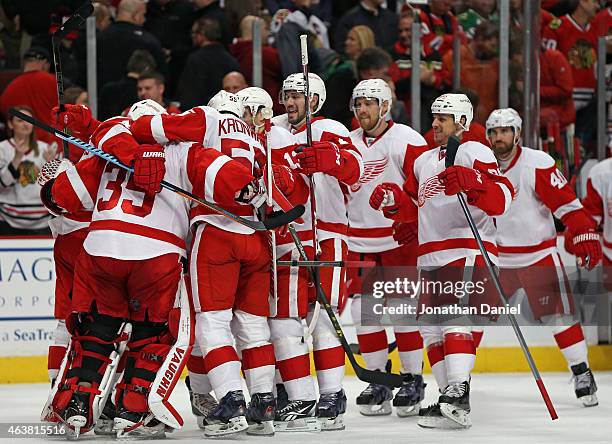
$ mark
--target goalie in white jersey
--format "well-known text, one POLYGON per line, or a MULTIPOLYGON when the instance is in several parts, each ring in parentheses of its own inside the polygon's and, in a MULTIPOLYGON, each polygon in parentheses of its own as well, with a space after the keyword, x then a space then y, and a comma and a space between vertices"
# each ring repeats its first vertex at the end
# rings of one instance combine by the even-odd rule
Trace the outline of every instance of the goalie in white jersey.
MULTIPOLYGON (((402 189, 396 183, 385 183, 377 186, 370 199, 370 205, 376 209, 382 209, 386 217, 396 220, 411 221, 418 219, 418 264, 425 288, 432 288, 426 283, 449 282, 462 285, 465 281, 485 282, 483 293, 472 292, 469 296, 469 304, 478 308, 482 302, 497 302, 498 297, 484 268, 484 261, 456 196, 460 191, 466 194, 470 211, 492 261, 497 264, 496 233, 493 218, 506 212, 512 200, 513 192, 511 184, 499 174, 496 160, 489 148, 477 142, 466 142, 459 145, 453 165, 445 169, 446 145, 451 135, 460 136, 469 126, 473 116, 472 104, 464 94, 446 94, 437 98, 432 105, 434 137, 439 147, 426 152, 417 158, 402 189)), ((428 428, 465 428, 471 425, 469 414, 470 375, 475 359, 475 349, 470 327, 452 323, 452 319, 442 323, 431 322, 426 325, 419 314, 419 326, 435 378, 441 393, 438 403, 420 411, 419 425, 428 428)), ((457 290, 452 294, 436 291, 420 291, 418 310, 456 304, 462 295, 457 290)))
POLYGON ((574 318, 575 311, 571 288, 556 246, 556 232, 553 215, 561 220, 568 229, 570 244, 568 249, 578 257, 579 262, 591 269, 600 262, 602 255, 599 236, 595 231, 597 224, 583 207, 561 172, 556 168, 554 159, 547 153, 520 145, 522 121, 518 113, 512 108, 494 110, 487 119, 486 128, 488 138, 503 175, 510 180, 517 194, 509 210, 496 218, 501 282, 509 298, 522 288, 535 320, 551 327, 556 342, 567 362, 574 377, 576 397, 586 406, 597 405, 596 385, 588 365, 587 346, 580 322, 574 318), (525 229, 525 217, 529 218, 529 228, 525 229))
MULTIPOLYGON (((369 199, 376 186, 385 182, 392 182, 400 186, 404 183, 416 158, 428 149, 425 138, 408 126, 392 122, 390 115, 393 96, 388 85, 383 79, 369 79, 362 81, 354 88, 350 106, 361 127, 350 133, 352 143, 361 153, 364 163, 364 173, 359 181, 348 188, 347 197, 347 209, 349 220, 349 260, 362 261, 374 261, 377 267, 411 266, 415 276, 417 246, 416 237, 417 223, 396 223, 370 207, 369 199)), ((416 415, 424 395, 424 385, 422 376, 423 354, 423 342, 414 319, 411 325, 394 325, 395 338, 406 382, 394 397, 393 402, 399 417, 416 415)), ((348 291, 353 294, 351 309, 354 321, 358 324, 357 336, 362 356, 368 369, 384 371, 388 358, 388 339, 383 325, 361 326, 361 288, 364 281, 391 279, 383 269, 378 273, 369 272, 365 269, 352 268, 347 271, 348 291)), ((384 385, 370 384, 356 399, 362 415, 385 415, 391 413, 392 390, 384 385)))

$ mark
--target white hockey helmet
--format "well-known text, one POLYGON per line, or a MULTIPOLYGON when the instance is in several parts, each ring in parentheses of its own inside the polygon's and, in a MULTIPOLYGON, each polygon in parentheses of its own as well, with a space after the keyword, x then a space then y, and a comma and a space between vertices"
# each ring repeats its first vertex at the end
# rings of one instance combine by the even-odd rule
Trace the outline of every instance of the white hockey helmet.
POLYGON ((220 112, 228 112, 234 114, 238 118, 242 119, 244 109, 242 101, 236 94, 228 92, 224 90, 220 90, 216 95, 212 97, 207 105, 215 109, 220 112))
POLYGON ((247 87, 237 92, 236 95, 242 100, 243 106, 251 111, 251 115, 254 117, 261 108, 262 110, 262 116, 265 118, 271 118, 273 114, 272 107, 273 109, 273 102, 271 96, 264 89, 257 87, 247 87))
POLYGON ((381 118, 385 118, 391 114, 392 99, 392 92, 387 82, 381 79, 377 78, 375 79, 369 79, 360 81, 358 85, 353 89, 350 105, 350 110, 354 112, 355 99, 360 98, 374 98, 378 100, 378 104, 382 108, 383 102, 388 101, 388 109, 384 116, 380 116, 381 118))
POLYGON ((505 108, 501 109, 496 109, 487 117, 486 126, 487 137, 488 137, 489 131, 494 128, 505 127, 510 127, 514 129, 515 135, 520 135, 522 128, 522 120, 517 111, 512 108, 505 108))
MULTIPOLYGON (((317 106, 313 112, 313 114, 317 113, 323 105, 326 99, 326 90, 324 82, 317 74, 309 73, 308 77, 309 81, 309 94, 311 98, 317 95, 318 97, 318 102, 317 106)), ((284 105, 284 96, 286 91, 296 91, 305 95, 305 88, 304 75, 301 73, 295 73, 288 76, 283 82, 280 94, 279 102, 284 105)))
POLYGON ((140 101, 133 104, 128 112, 127 116, 132 120, 137 120, 139 117, 147 115, 154 115, 167 114, 166 109, 161 105, 155 101, 151 99, 146 99, 141 101, 140 101))
POLYGON ((455 124, 461 124, 461 118, 465 116, 465 124, 462 125, 465 130, 469 130, 470 125, 473 118, 473 107, 468 97, 464 94, 444 94, 435 99, 431 106, 431 110, 432 114, 446 114, 453 115, 455 124))

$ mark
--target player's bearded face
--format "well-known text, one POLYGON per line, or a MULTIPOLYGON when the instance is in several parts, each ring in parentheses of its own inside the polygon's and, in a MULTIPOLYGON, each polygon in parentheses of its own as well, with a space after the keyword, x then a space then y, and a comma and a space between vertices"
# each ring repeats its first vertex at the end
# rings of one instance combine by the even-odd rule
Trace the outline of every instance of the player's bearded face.
POLYGON ((293 125, 298 124, 304 120, 305 116, 305 95, 301 93, 294 91, 289 91, 284 93, 284 104, 287 112, 288 118, 289 123, 293 125))
POLYGON ((354 108, 354 112, 355 116, 359 122, 360 127, 366 132, 372 130, 378 125, 380 109, 377 99, 360 97, 360 98, 355 99, 354 108))
POLYGON ((507 127, 503 127, 499 128, 493 128, 488 131, 488 137, 491 144, 491 147, 496 157, 502 159, 508 156, 514 147, 514 141, 515 137, 513 128, 507 127))
POLYGON ((454 116, 447 114, 434 114, 433 119, 432 126, 434 138, 435 143, 439 145, 445 145, 447 142, 449 137, 457 132, 457 126, 454 121, 454 116))

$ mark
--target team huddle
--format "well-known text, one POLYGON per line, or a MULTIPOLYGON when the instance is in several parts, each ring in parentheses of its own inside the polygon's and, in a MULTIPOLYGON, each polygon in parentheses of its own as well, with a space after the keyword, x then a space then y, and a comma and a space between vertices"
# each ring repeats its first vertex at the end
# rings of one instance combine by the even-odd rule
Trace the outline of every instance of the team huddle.
MULTIPOLYGON (((421 134, 390 119, 393 92, 381 78, 361 81, 354 89, 350 105, 359 127, 352 132, 335 120, 317 116, 307 120, 307 106, 316 115, 326 99, 325 83, 315 74, 292 74, 283 82, 280 99, 287 113, 272 118, 272 99, 264 89, 251 87, 233 94, 221 90, 209 103, 174 116, 150 99, 134 104, 127 115, 97 122, 86 107, 66 105, 55 123, 119 161, 114 163, 91 153, 48 163, 39 177, 42 201, 55 216, 51 223, 57 272, 55 315, 58 325, 48 361, 53 387, 43 411, 43 420, 61 423, 72 439, 88 431, 130 439, 159 438, 184 424, 169 398, 186 366, 192 410, 206 436, 343 429, 347 402, 343 386, 345 352, 331 319, 316 300, 319 285, 337 316, 343 310, 349 295, 360 349, 367 370, 387 371, 389 343, 383 326, 361 326, 361 292, 373 269, 343 266, 371 262, 380 267, 418 267, 420 279, 435 280, 443 276, 462 280, 485 263, 456 195, 462 192, 486 249, 509 297, 523 290, 535 319, 550 328, 575 378, 575 394, 585 406, 597 405, 596 385, 588 364, 587 349, 581 325, 575 322, 571 290, 557 251, 553 214, 566 225, 566 248, 587 268, 612 261, 611 175, 593 174, 583 206, 548 154, 520 145, 521 119, 514 109, 493 110, 485 125, 491 147, 472 141, 460 143, 452 166, 445 166, 448 139, 469 129, 474 112, 465 94, 442 94, 432 105, 434 139, 438 147, 430 150, 421 134), (302 206, 289 224, 267 232, 247 222, 268 220, 302 206), (531 271, 535 265, 550 278, 545 299, 531 271), (309 335, 312 339, 316 384, 310 370, 309 335), (305 267, 305 260, 327 262, 333 266, 305 267), (604 250, 596 228, 604 224, 604 250), (245 402, 244 381, 251 401, 245 402)), ((393 327, 404 381, 396 393, 385 385, 370 383, 355 400, 362 415, 383 415, 414 416, 422 428, 470 428, 470 377, 483 329, 450 323, 413 323, 393 327), (421 408, 425 390, 422 374, 424 346, 440 393, 437 404, 421 408)), ((419 296, 421 305, 441 305, 454 302, 431 294, 419 296)), ((500 301, 492 285, 482 297, 494 304, 500 301)))

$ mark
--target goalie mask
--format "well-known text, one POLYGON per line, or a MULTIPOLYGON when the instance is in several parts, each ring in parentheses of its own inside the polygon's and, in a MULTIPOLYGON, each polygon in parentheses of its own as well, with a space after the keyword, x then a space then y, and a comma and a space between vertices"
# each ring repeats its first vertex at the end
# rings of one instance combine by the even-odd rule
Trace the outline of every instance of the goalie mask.
POLYGON ((224 90, 221 90, 211 98, 207 105, 211 107, 222 113, 230 113, 241 119, 242 119, 243 115, 243 104, 240 98, 235 94, 228 92, 224 90))
MULTIPOLYGON (((326 99, 326 91, 324 81, 317 75, 310 72, 308 76, 309 82, 309 94, 311 100, 316 94, 318 97, 318 102, 316 107, 312 112, 312 114, 316 114, 322 107, 326 99)), ((284 105, 285 92, 289 91, 295 91, 302 94, 305 94, 305 85, 303 73, 295 73, 288 76, 283 82, 280 93, 279 102, 284 105)))
POLYGON ((128 112, 127 117, 134 121, 143 116, 148 115, 155 115, 168 114, 166 110, 163 106, 151 99, 147 99, 134 103, 128 112))
POLYGON ((505 108, 501 109, 497 109, 491 112, 486 122, 486 131, 487 139, 490 139, 490 131, 495 128, 511 127, 514 131, 514 145, 518 144, 520 139, 522 128, 522 120, 517 111, 512 108, 505 108))
POLYGON ((446 114, 454 116, 454 122, 462 127, 465 131, 469 130, 470 125, 473 118, 473 107, 468 97, 464 94, 444 94, 435 99, 431 106, 431 110, 432 114, 446 114), (461 118, 465 118, 465 123, 461 123, 461 118))

